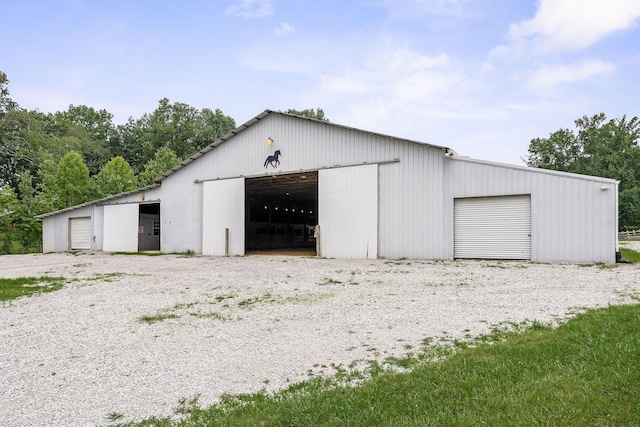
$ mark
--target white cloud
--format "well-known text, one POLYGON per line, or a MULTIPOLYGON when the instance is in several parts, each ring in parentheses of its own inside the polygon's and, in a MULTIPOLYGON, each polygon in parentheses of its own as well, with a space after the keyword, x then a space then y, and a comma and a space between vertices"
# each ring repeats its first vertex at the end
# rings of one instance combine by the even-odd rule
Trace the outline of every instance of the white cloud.
POLYGON ((233 15, 245 18, 257 18, 270 16, 274 14, 274 8, 271 0, 238 0, 226 9, 227 14, 233 15))
POLYGON ((536 51, 544 53, 554 51, 581 50, 595 43, 616 31, 624 30, 635 26, 640 18, 640 0, 539 0, 538 10, 534 18, 510 25, 509 36, 514 46, 524 43, 532 45, 536 51))
POLYGON ((584 61, 579 63, 566 65, 543 67, 536 71, 530 78, 527 85, 534 88, 545 88, 555 86, 559 84, 576 82, 585 80, 593 76, 611 73, 616 69, 615 65, 610 63, 598 60, 584 61))
POLYGON ((390 103, 404 103, 410 99, 424 99, 435 94, 457 82, 460 76, 451 73, 449 69, 450 61, 447 55, 428 56, 406 49, 401 49, 393 51, 385 51, 374 54, 369 57, 362 68, 350 68, 339 74, 335 75, 324 76, 324 82, 323 89, 339 94, 347 93, 376 98, 383 97, 390 103))
POLYGON ((372 54, 358 67, 351 67, 333 74, 322 75, 322 84, 315 94, 308 95, 316 104, 326 106, 328 110, 338 111, 341 122, 385 133, 393 132, 397 134, 399 129, 403 129, 405 135, 410 134, 412 129, 424 127, 426 121, 435 120, 439 118, 459 116, 461 99, 466 97, 467 79, 463 73, 452 68, 449 56, 445 54, 430 56, 408 49, 388 49, 372 54))
POLYGON ((286 22, 282 22, 279 27, 277 27, 275 31, 276 35, 281 37, 284 36, 288 35, 295 32, 295 30, 294 26, 286 22))

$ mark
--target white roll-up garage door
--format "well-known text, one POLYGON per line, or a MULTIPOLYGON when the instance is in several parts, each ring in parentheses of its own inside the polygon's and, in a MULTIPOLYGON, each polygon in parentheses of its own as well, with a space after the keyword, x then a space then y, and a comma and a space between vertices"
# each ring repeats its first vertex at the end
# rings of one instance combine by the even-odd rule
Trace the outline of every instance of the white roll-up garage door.
POLYGON ((464 198, 454 200, 454 258, 499 259, 512 259, 531 260, 531 200, 530 195, 519 195, 515 196, 464 198))
POLYGON ((78 218, 69 218, 70 241, 69 250, 87 250, 91 249, 91 217, 82 217, 78 218))

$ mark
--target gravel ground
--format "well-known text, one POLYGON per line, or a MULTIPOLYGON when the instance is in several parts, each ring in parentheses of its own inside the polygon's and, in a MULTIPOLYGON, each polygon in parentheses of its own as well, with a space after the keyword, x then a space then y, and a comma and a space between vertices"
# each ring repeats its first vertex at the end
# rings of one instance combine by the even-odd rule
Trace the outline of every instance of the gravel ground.
POLYGON ((640 277, 636 265, 619 265, 613 268, 561 264, 551 265, 520 262, 475 261, 437 262, 406 260, 333 260, 287 257, 235 257, 128 256, 91 253, 0 256, 0 277, 61 276, 68 280, 62 290, 0 304, 0 426, 82 426, 108 425, 111 412, 123 415, 119 423, 151 416, 173 416, 179 400, 200 395, 199 404, 210 405, 223 394, 274 390, 316 375, 332 374, 332 366, 348 367, 352 362, 401 356, 418 347, 425 338, 452 339, 488 332, 493 324, 526 321, 557 322, 585 308, 632 302, 630 295, 640 293, 640 277), (154 323, 141 321, 142 316, 174 316, 154 323))

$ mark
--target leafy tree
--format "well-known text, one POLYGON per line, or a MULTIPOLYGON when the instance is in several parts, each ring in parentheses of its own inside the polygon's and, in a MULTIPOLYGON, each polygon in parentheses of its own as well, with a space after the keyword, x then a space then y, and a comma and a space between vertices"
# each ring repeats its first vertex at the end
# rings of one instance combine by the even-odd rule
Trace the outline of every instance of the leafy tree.
POLYGON ((569 129, 562 129, 553 133, 547 138, 536 138, 531 141, 525 163, 529 166, 610 178, 620 181, 620 194, 619 201, 620 211, 619 224, 621 229, 640 228, 640 194, 638 193, 640 185, 640 120, 637 116, 629 119, 625 116, 618 119, 607 120, 606 115, 602 113, 589 117, 585 116, 575 121, 577 132, 569 129))
POLYGON ((114 137, 110 139, 110 150, 113 156, 122 156, 130 165, 134 171, 140 172, 144 167, 147 158, 141 143, 143 130, 141 129, 141 120, 135 121, 131 116, 125 124, 117 126, 114 137))
POLYGON ((180 159, 184 159, 194 154, 199 150, 220 138, 235 127, 235 121, 231 118, 223 115, 220 110, 213 111, 206 109, 202 111, 183 103, 172 103, 165 97, 159 101, 158 108, 151 114, 145 114, 137 123, 140 128, 139 141, 145 157, 144 163, 151 159, 159 148, 164 147, 170 148, 180 159))
POLYGON ((72 150, 64 156, 60 162, 56 170, 56 183, 57 195, 60 202, 60 207, 65 208, 80 204, 90 200, 91 196, 91 181, 89 175, 89 171, 80 154, 72 150))
POLYGON ((153 159, 149 160, 146 164, 143 172, 140 173, 139 178, 139 183, 142 187, 153 183, 153 180, 157 178, 181 162, 172 150, 166 147, 161 147, 156 153, 153 159))
POLYGON ((50 211, 49 207, 49 202, 44 198, 39 196, 33 183, 33 179, 27 170, 20 175, 19 191, 20 205, 21 209, 20 216, 17 223, 18 233, 17 239, 21 244, 23 252, 35 252, 42 250, 42 225, 34 216, 50 211))
POLYGON ((324 121, 329 122, 329 119, 325 117, 325 112, 320 108, 314 109, 307 109, 303 110, 287 109, 286 113, 310 118, 324 121))
POLYGON ((20 205, 14 190, 10 187, 0 188, 0 253, 6 254, 13 252, 13 238, 15 231, 15 226, 17 218, 20 216, 20 205))
POLYGON ((50 117, 51 136, 60 140, 60 145, 64 147, 65 153, 72 150, 82 155, 91 175, 97 174, 103 165, 112 157, 109 142, 110 138, 114 137, 115 128, 111 121, 112 115, 104 110, 97 111, 90 107, 70 105, 67 111, 54 113, 50 117))
POLYGON ((86 130, 94 141, 108 142, 115 132, 115 127, 112 121, 113 115, 105 110, 95 110, 94 108, 82 105, 78 106, 70 105, 67 111, 55 113, 56 118, 68 124, 76 125, 86 130))
POLYGON ((133 190, 137 187, 137 178, 124 158, 120 156, 116 156, 110 161, 100 170, 95 179, 97 193, 98 197, 103 197, 117 194, 133 190))

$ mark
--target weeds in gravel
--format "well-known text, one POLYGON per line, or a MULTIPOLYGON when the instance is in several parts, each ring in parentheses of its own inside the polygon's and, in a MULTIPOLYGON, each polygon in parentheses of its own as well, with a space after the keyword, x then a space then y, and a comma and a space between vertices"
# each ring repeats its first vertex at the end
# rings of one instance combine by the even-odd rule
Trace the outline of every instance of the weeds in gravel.
POLYGON ((141 322, 148 323, 150 324, 160 322, 169 319, 173 319, 181 317, 174 313, 157 313, 159 314, 151 315, 147 315, 141 316, 138 320, 141 322))
POLYGON ((223 396, 220 403, 207 408, 200 408, 197 403, 187 404, 185 418, 176 421, 154 418, 130 426, 277 426, 393 425, 397 426, 434 425, 509 425, 514 426, 547 425, 579 426, 590 425, 637 425, 640 414, 636 399, 640 392, 640 365, 636 362, 640 349, 640 305, 624 305, 586 311, 556 328, 534 322, 527 325, 504 324, 478 340, 447 346, 433 345, 431 338, 424 339, 425 348, 414 356, 389 360, 403 371, 387 368, 372 361, 366 373, 341 369, 334 377, 315 377, 272 395, 264 392, 248 395, 223 396))
POLYGON ((16 299, 23 296, 27 296, 40 293, 49 292, 61 289, 63 285, 64 278, 60 277, 40 276, 42 277, 26 277, 9 279, 5 278, 0 278, 0 301, 7 301, 16 299))

